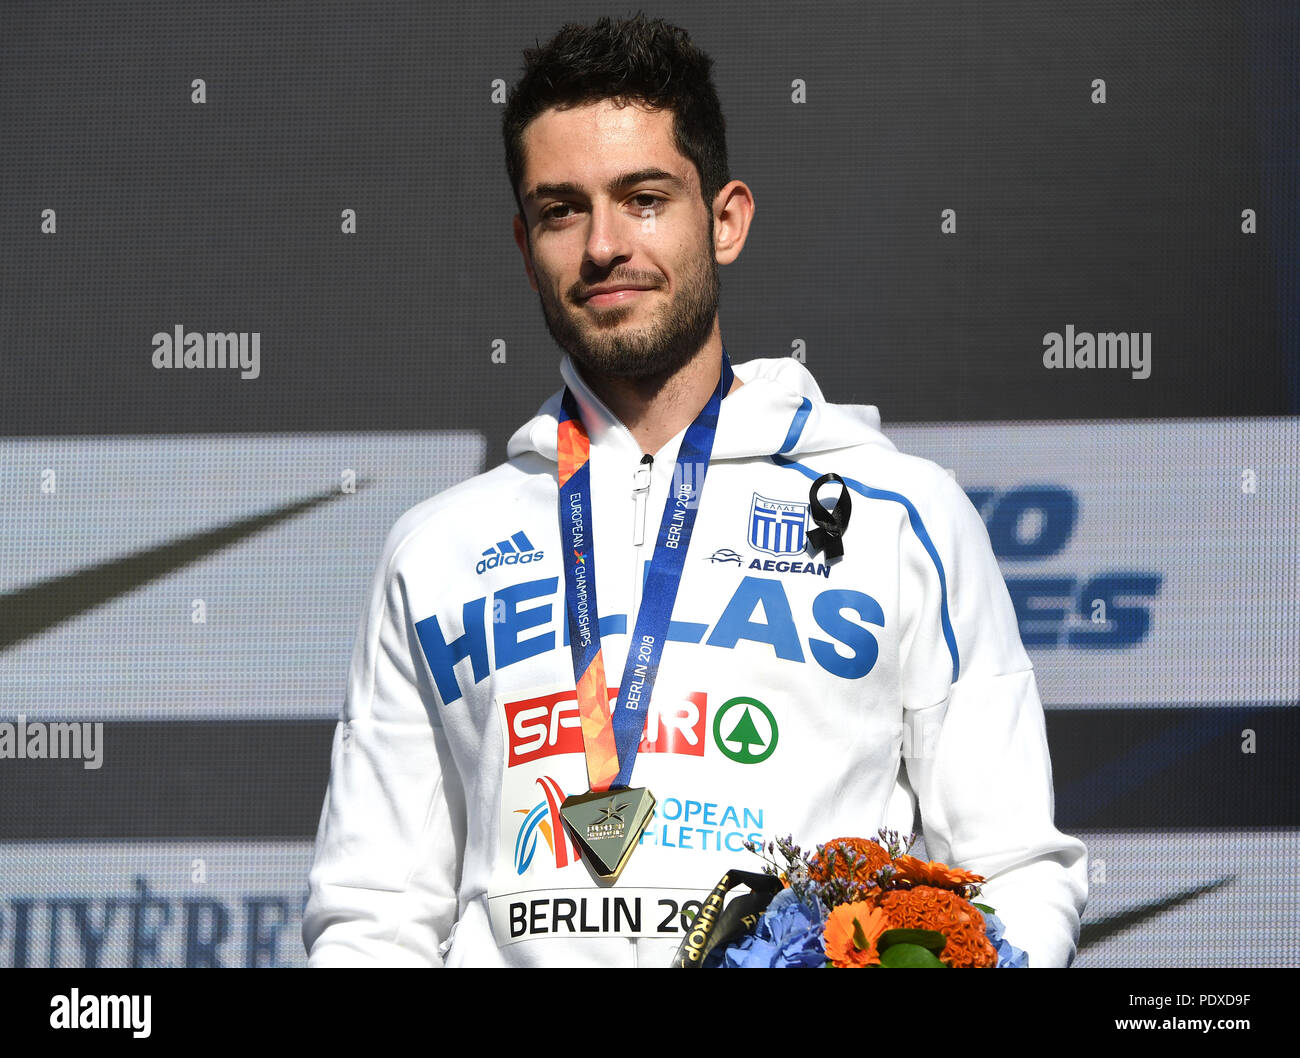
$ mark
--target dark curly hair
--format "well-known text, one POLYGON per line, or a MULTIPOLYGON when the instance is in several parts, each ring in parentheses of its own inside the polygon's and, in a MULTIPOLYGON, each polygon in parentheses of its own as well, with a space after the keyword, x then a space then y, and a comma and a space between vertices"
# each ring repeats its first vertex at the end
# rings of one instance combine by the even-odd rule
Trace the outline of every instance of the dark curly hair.
POLYGON ((674 115, 674 140, 677 150, 696 165, 705 204, 710 211, 716 195, 729 180, 724 116, 710 73, 714 61, 692 43, 686 31, 661 19, 649 20, 640 10, 632 17, 616 21, 604 16, 591 27, 568 23, 544 46, 524 49, 525 70, 507 98, 502 125, 508 174, 520 217, 525 217, 520 192, 524 163, 522 137, 526 126, 545 110, 611 99, 620 104, 635 101, 655 109, 670 108, 674 115))

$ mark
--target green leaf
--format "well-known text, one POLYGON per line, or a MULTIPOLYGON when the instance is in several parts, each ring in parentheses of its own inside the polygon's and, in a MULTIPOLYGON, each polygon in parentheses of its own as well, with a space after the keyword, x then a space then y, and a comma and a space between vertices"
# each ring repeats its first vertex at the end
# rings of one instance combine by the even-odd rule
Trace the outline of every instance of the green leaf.
POLYGON ((995 909, 982 903, 972 902, 972 905, 987 914, 996 914, 995 909))
POLYGON ((913 944, 937 953, 943 949, 946 944, 946 939, 941 932, 915 929, 892 929, 884 932, 877 940, 877 950, 881 952, 888 948, 898 944, 913 944))
POLYGON ((867 950, 869 943, 858 919, 855 917, 853 920, 853 936, 855 947, 859 950, 867 950))
POLYGON ((907 943, 900 943, 894 945, 881 954, 881 965, 891 968, 947 968, 932 952, 918 945, 907 943))

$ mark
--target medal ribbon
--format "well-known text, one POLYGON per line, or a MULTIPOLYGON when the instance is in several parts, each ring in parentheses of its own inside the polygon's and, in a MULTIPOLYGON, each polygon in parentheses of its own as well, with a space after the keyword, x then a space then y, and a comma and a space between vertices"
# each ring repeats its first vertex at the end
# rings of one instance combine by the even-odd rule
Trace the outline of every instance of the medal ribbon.
POLYGON ((678 453, 674 477, 674 491, 666 502, 615 706, 610 712, 599 626, 591 500, 590 439, 582 423, 578 403, 566 386, 558 426, 559 516, 571 653, 590 788, 596 792, 628 786, 643 730, 710 459, 722 397, 730 390, 734 375, 724 346, 719 385, 686 431, 678 453))

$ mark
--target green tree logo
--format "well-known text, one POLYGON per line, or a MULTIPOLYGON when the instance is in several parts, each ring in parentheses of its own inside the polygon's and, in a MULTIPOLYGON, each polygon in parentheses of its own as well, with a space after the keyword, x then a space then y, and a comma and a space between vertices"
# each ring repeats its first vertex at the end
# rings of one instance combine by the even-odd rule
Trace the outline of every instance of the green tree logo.
POLYGON ((744 764, 756 764, 767 760, 775 750, 778 739, 778 729, 774 715, 763 703, 752 697, 735 697, 724 703, 716 712, 713 727, 714 740, 721 752, 731 760, 744 764), (735 710, 740 710, 725 723, 723 719, 735 710))

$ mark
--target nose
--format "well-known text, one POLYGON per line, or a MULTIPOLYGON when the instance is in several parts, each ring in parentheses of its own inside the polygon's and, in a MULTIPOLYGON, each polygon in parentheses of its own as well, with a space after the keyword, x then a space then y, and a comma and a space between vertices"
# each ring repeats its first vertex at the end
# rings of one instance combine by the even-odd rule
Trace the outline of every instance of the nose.
POLYGON ((586 259, 602 272, 632 256, 629 242, 629 229, 622 214, 614 204, 607 202, 593 203, 590 215, 590 226, 585 251, 586 259))

